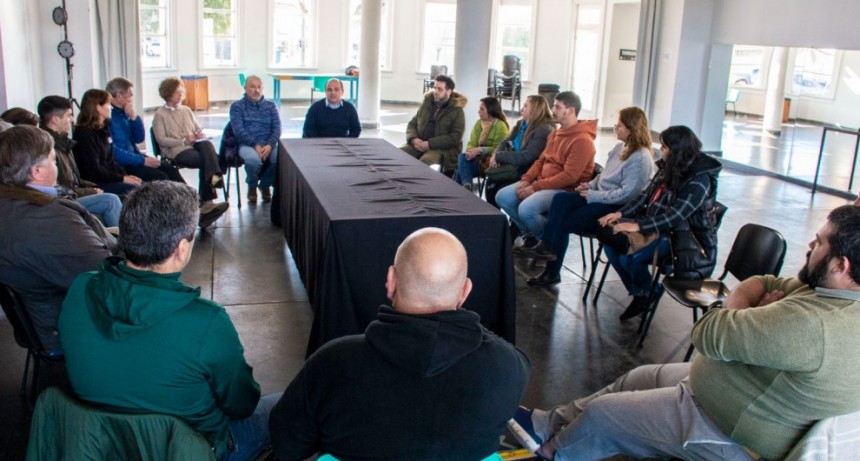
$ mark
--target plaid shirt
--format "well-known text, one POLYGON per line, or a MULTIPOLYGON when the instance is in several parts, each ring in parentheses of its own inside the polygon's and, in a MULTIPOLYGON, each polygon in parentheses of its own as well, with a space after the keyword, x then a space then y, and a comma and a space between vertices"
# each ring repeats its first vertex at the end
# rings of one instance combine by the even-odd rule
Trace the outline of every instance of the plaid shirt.
POLYGON ((661 170, 652 180, 648 188, 635 199, 627 204, 619 210, 625 218, 635 219, 643 234, 650 234, 681 227, 695 211, 701 207, 711 193, 711 187, 710 170, 695 172, 693 177, 682 185, 676 194, 666 188, 653 203, 649 203, 656 192, 663 182, 664 171, 661 170))

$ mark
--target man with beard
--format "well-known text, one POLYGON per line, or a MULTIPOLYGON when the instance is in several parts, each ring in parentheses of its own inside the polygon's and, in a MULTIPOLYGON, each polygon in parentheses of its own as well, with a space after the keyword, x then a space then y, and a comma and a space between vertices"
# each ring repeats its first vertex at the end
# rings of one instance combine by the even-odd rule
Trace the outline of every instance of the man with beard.
POLYGON ((860 363, 860 231, 860 207, 848 205, 833 210, 809 246, 806 263, 796 279, 761 276, 742 281, 731 293, 722 308, 710 310, 695 324, 691 339, 698 352, 692 363, 649 365, 634 369, 597 393, 547 411, 520 409, 515 419, 542 444, 537 453, 547 459, 564 460, 602 459, 619 453, 636 457, 675 457, 685 459, 782 459, 817 420, 860 411, 860 382, 855 375, 860 363))
POLYGON ((429 165, 440 165, 442 173, 453 172, 456 168, 458 154, 464 150, 462 141, 465 129, 465 116, 463 108, 467 103, 467 98, 454 90, 455 86, 453 79, 445 75, 440 75, 435 78, 434 90, 426 94, 422 104, 415 116, 411 119, 407 126, 407 144, 401 146, 401 150, 429 165))

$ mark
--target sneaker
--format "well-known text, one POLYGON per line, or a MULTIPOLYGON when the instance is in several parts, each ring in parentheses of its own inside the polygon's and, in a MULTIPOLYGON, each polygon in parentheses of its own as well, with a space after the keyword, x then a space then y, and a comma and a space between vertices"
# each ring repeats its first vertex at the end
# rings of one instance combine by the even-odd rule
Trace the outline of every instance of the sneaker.
POLYGON ((200 215, 204 215, 212 211, 216 206, 216 204, 214 200, 210 200, 205 202, 200 206, 200 215))
POLYGON ((272 201, 272 197, 271 188, 267 187, 260 187, 261 194, 263 203, 267 203, 272 201))
POLYGON ((648 306, 648 295, 636 295, 623 313, 619 316, 619 320, 624 321, 631 319, 640 315, 646 311, 648 306))
POLYGON ((550 261, 554 261, 558 258, 552 248, 552 244, 544 240, 540 240, 537 245, 530 248, 524 248, 524 254, 529 257, 541 260, 550 261))
POLYGON ((522 238, 520 246, 515 243, 513 250, 513 254, 525 254, 526 250, 536 246, 539 242, 535 237, 531 236, 526 236, 522 238))
POLYGON ((256 188, 250 188, 250 186, 247 194, 247 198, 249 203, 256 203, 257 201, 257 193, 256 188))
POLYGON ((473 191, 472 186, 472 184, 463 184, 463 186, 467 191, 471 192, 473 191))
POLYGON ((209 212, 205 213, 201 213, 199 220, 199 228, 204 229, 211 225, 225 213, 229 207, 229 204, 226 202, 222 202, 215 205, 209 212))

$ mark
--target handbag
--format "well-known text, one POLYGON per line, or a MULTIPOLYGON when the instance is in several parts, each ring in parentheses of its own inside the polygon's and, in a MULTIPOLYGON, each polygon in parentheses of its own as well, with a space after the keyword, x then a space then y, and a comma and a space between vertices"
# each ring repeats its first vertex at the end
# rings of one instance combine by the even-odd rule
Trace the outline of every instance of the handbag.
POLYGON ((613 233, 612 226, 617 222, 613 222, 606 226, 599 226, 596 235, 599 241, 622 253, 629 255, 634 254, 658 239, 659 233, 644 234, 638 231, 628 231, 617 233, 613 233))
POLYGON ((494 168, 489 168, 484 172, 488 182, 509 182, 519 180, 518 167, 514 165, 501 165, 494 168))

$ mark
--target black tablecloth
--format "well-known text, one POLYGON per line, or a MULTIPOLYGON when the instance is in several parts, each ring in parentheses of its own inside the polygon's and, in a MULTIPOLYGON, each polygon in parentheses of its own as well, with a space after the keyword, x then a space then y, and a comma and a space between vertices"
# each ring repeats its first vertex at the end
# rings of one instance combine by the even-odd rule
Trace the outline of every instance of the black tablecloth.
POLYGON ((280 222, 315 311, 307 355, 329 340, 346 335, 362 333, 367 325, 376 318, 378 306, 389 303, 384 285, 387 269, 392 263, 397 246, 413 231, 428 226, 444 228, 459 237, 468 252, 469 275, 475 287, 463 307, 479 313, 485 326, 511 342, 515 340, 515 299, 510 237, 505 216, 454 182, 381 139, 282 139, 287 152, 279 161, 280 222))

